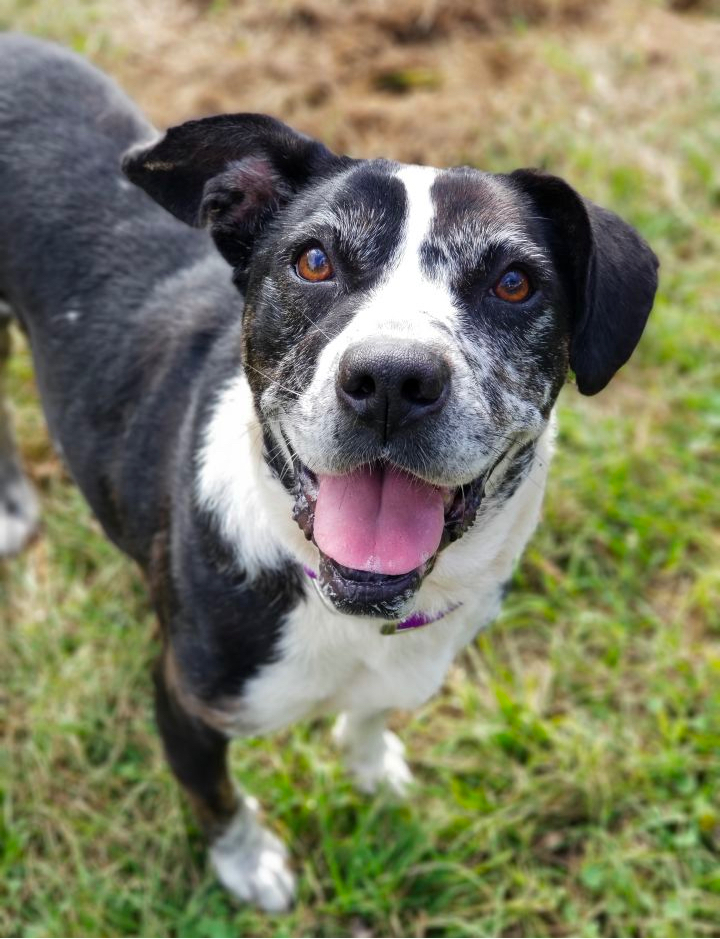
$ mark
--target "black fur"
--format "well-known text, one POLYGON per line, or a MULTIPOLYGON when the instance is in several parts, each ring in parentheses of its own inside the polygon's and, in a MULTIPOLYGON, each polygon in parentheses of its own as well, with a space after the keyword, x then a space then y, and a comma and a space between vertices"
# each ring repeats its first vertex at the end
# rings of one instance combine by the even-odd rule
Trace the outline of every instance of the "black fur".
POLYGON ((321 144, 293 130, 274 118, 256 114, 217 115, 169 129, 160 141, 150 146, 136 147, 123 158, 122 168, 131 181, 145 190, 158 203, 188 225, 207 225, 220 251, 238 272, 244 270, 257 237, 272 216, 309 182, 337 170, 342 161, 321 144))

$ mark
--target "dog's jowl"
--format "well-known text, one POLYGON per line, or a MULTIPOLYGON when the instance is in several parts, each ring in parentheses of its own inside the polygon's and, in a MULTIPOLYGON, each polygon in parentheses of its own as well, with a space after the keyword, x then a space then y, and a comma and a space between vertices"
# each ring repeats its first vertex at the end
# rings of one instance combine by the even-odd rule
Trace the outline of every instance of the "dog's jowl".
MULTIPOLYGON (((155 670, 157 720, 170 764, 208 835, 212 861, 222 882, 239 897, 275 911, 291 904, 295 886, 286 847, 257 821, 254 802, 229 780, 225 755, 230 737, 276 730, 306 716, 337 712, 336 738, 361 789, 371 791, 382 784, 401 794, 412 780, 398 739, 384 728, 389 710, 417 707, 437 691, 455 654, 497 615, 503 586, 537 521, 552 447, 553 406, 570 369, 582 394, 598 393, 629 358, 644 328, 656 286, 656 257, 621 219, 585 200, 560 178, 528 169, 498 176, 469 168, 438 169, 340 156, 267 115, 235 114, 188 122, 159 137, 111 81, 70 53, 24 37, 0 38, 0 297, 30 342, 47 422, 54 442, 109 538, 141 566, 161 623, 164 646, 155 670)), ((0 404, 0 554, 19 550, 36 525, 35 499, 19 468, 6 410, 0 404)))

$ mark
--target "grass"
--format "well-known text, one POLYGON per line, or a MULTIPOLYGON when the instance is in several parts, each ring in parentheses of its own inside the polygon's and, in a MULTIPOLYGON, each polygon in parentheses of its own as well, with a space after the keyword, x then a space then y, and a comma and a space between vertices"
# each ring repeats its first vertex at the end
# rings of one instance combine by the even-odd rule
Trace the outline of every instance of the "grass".
MULTIPOLYGON (((412 801, 401 807, 353 794, 329 745, 326 721, 272 739, 236 743, 232 756, 237 777, 263 800, 273 822, 290 843, 301 884, 299 904, 289 916, 269 917, 233 904, 208 873, 201 839, 164 764, 152 719, 148 665, 156 651, 153 620, 139 576, 106 541, 49 449, 23 344, 12 363, 11 382, 24 454, 44 501, 44 535, 24 556, 0 568, 0 934, 20 936, 141 935, 406 936, 714 936, 720 929, 720 515, 717 488, 720 471, 720 168, 720 64, 715 53, 719 21, 699 15, 681 16, 647 3, 613 8, 614 16, 564 31, 539 25, 479 40, 496 50, 520 43, 524 66, 497 87, 504 121, 490 122, 475 142, 459 127, 455 158, 498 170, 529 163, 545 164, 640 226, 662 259, 662 288, 649 328, 633 361, 599 399, 583 399, 570 387, 561 396, 559 441, 541 526, 518 570, 501 619, 453 668, 442 694, 418 714, 398 720, 420 785, 412 801)), ((0 8, 0 21, 69 40, 131 74, 101 3, 71 5, 67 20, 46 0, 0 8)), ((201 17, 230 17, 230 5, 216 5, 201 17)), ((442 88, 405 93, 441 96, 442 88)))

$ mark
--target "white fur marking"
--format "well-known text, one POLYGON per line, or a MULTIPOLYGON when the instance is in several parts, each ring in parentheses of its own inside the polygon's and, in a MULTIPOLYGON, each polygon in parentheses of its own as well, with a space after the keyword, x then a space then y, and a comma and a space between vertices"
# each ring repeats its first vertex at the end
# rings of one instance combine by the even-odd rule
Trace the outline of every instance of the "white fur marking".
POLYGON ((316 560, 314 555, 308 556, 302 534, 292 518, 292 502, 280 483, 272 474, 262 455, 263 443, 262 431, 254 408, 251 390, 244 375, 239 375, 221 390, 206 432, 200 456, 196 495, 199 505, 212 513, 218 521, 221 536, 234 550, 239 562, 251 579, 267 568, 277 568, 288 560, 294 544, 307 563, 316 560))

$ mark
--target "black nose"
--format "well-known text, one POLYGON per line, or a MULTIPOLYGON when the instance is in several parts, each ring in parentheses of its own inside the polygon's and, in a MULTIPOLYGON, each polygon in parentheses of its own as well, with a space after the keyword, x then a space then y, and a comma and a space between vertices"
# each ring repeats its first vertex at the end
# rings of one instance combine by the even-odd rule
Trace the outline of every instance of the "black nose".
POLYGON ((336 385, 338 397, 366 423, 375 426, 385 440, 400 429, 440 411, 447 400, 450 381, 450 368, 446 360, 436 351, 420 342, 382 339, 358 343, 349 347, 340 360, 336 385))

